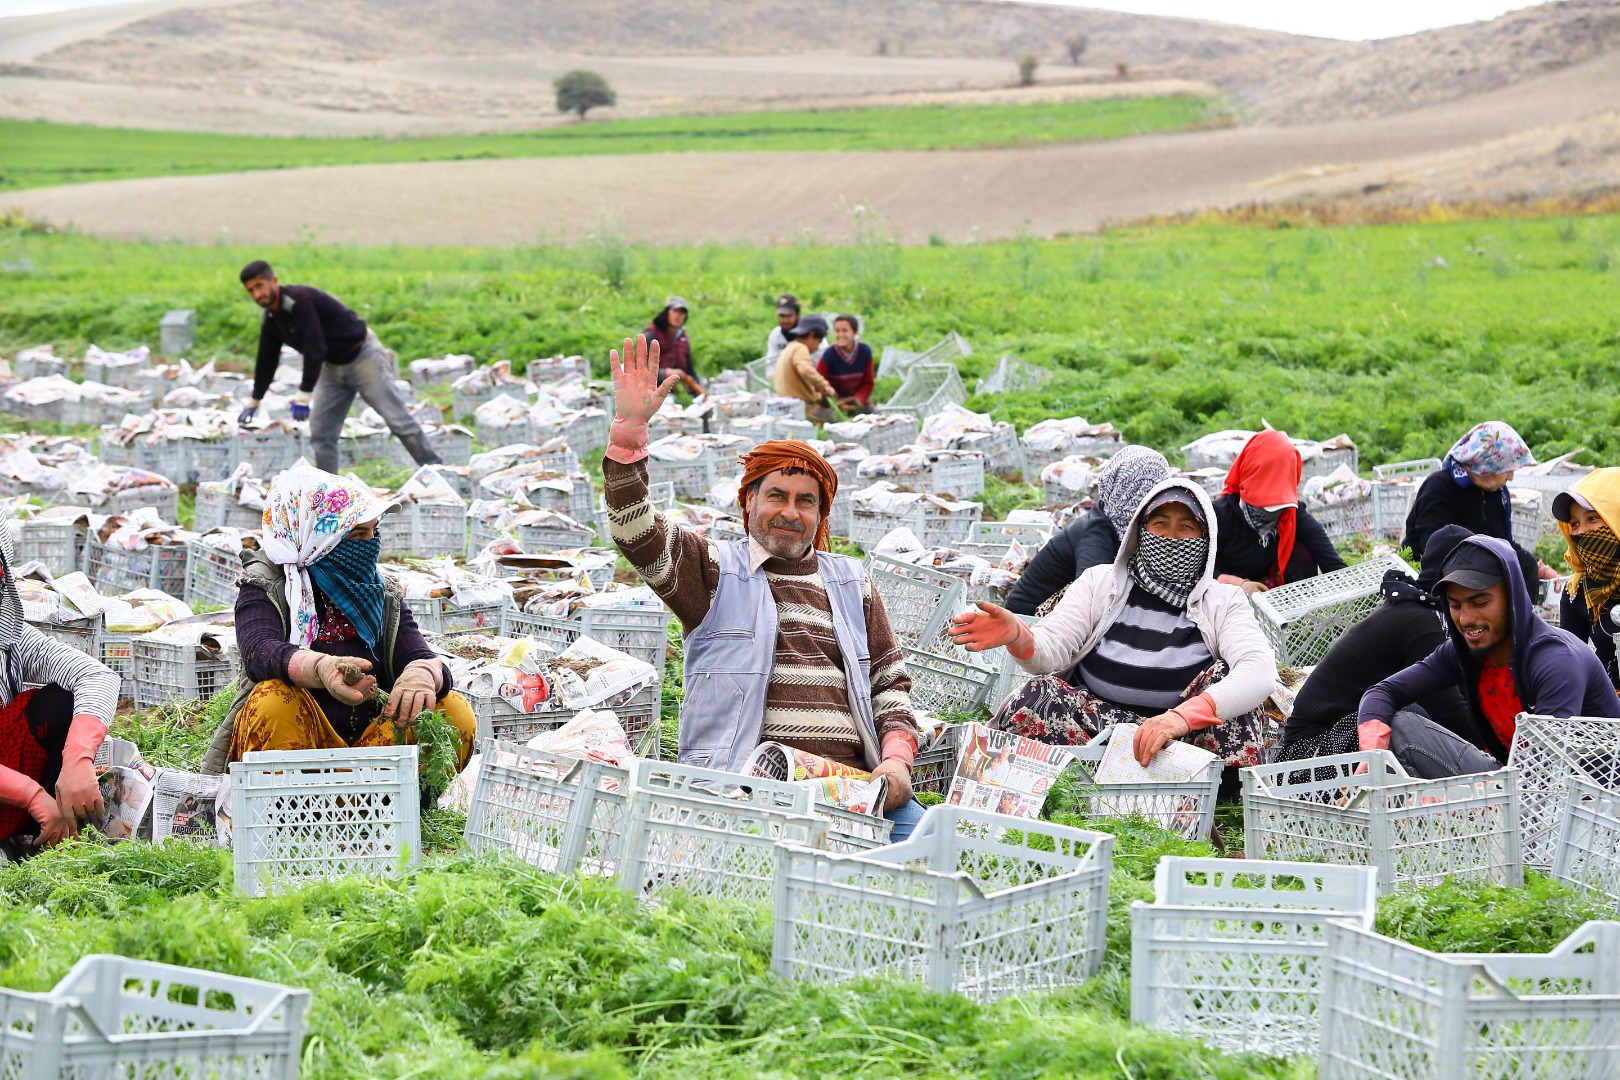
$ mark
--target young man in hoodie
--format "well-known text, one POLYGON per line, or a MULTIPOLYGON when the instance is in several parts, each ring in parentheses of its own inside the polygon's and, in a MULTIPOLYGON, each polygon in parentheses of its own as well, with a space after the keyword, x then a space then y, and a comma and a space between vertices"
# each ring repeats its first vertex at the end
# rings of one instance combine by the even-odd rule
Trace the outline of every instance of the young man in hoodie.
POLYGON ((1620 718, 1620 699, 1595 654, 1572 635, 1546 623, 1531 610, 1517 552, 1506 540, 1474 534, 1460 543, 1444 563, 1435 591, 1445 597, 1447 640, 1425 659, 1376 684, 1362 696, 1358 714, 1358 740, 1361 750, 1390 749, 1412 776, 1438 778, 1494 770, 1506 763, 1520 712, 1557 717, 1587 716, 1620 718), (1467 717, 1452 731, 1406 707, 1449 686, 1459 687, 1470 708, 1467 717))

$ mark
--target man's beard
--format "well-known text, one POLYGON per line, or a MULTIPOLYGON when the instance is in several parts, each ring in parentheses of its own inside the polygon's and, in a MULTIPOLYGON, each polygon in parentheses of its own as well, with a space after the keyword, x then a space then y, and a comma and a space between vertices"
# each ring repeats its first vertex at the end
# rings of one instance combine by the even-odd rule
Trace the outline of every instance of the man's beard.
POLYGON ((805 554, 810 542, 801 526, 783 519, 768 518, 762 517, 751 530, 753 537, 772 557, 789 560, 797 560, 805 554), (794 536, 782 536, 770 531, 777 525, 800 530, 794 536))

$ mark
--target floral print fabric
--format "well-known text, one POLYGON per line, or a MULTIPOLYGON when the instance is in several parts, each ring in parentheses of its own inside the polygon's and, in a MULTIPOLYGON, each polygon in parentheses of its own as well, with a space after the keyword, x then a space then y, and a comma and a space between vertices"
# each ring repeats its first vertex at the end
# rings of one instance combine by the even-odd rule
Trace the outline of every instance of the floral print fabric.
POLYGON ((1499 475, 1536 463, 1526 443, 1512 427, 1502 421, 1487 421, 1478 424, 1456 442, 1448 453, 1446 460, 1450 466, 1482 475, 1499 475))

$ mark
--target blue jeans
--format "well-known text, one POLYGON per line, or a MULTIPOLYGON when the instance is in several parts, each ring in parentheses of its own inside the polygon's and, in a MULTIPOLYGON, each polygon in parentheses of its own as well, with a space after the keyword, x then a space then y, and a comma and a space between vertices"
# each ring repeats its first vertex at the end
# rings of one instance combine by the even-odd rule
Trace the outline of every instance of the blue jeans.
POLYGON ((926 811, 925 807, 915 798, 901 806, 885 813, 885 817, 894 823, 891 835, 891 843, 897 843, 908 839, 926 811))
POLYGON ((324 364, 319 375, 312 402, 309 424, 316 467, 335 474, 339 467, 339 444, 343 423, 357 394, 378 413, 418 464, 439 464, 443 461, 432 448, 421 426, 410 413, 396 386, 397 362, 393 353, 383 347, 374 333, 369 333, 358 354, 349 364, 324 364))

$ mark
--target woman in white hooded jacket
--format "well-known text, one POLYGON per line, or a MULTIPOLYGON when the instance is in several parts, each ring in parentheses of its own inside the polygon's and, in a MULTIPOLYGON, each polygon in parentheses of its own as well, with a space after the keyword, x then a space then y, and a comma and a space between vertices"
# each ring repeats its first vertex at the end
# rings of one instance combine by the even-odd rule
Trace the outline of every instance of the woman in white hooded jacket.
POLYGON ((1138 723, 1134 754, 1143 765, 1172 739, 1188 739, 1236 767, 1260 764, 1275 728, 1262 708, 1276 685, 1275 657, 1242 589, 1215 580, 1216 523, 1209 497, 1197 484, 1173 477, 1152 488, 1138 507, 1114 563, 1089 568, 1069 587, 1051 614, 1033 629, 1003 608, 985 603, 953 620, 952 639, 974 652, 1005 646, 1021 667, 1037 677, 1003 701, 991 725, 1049 743, 1083 744, 1116 722, 1138 723))

